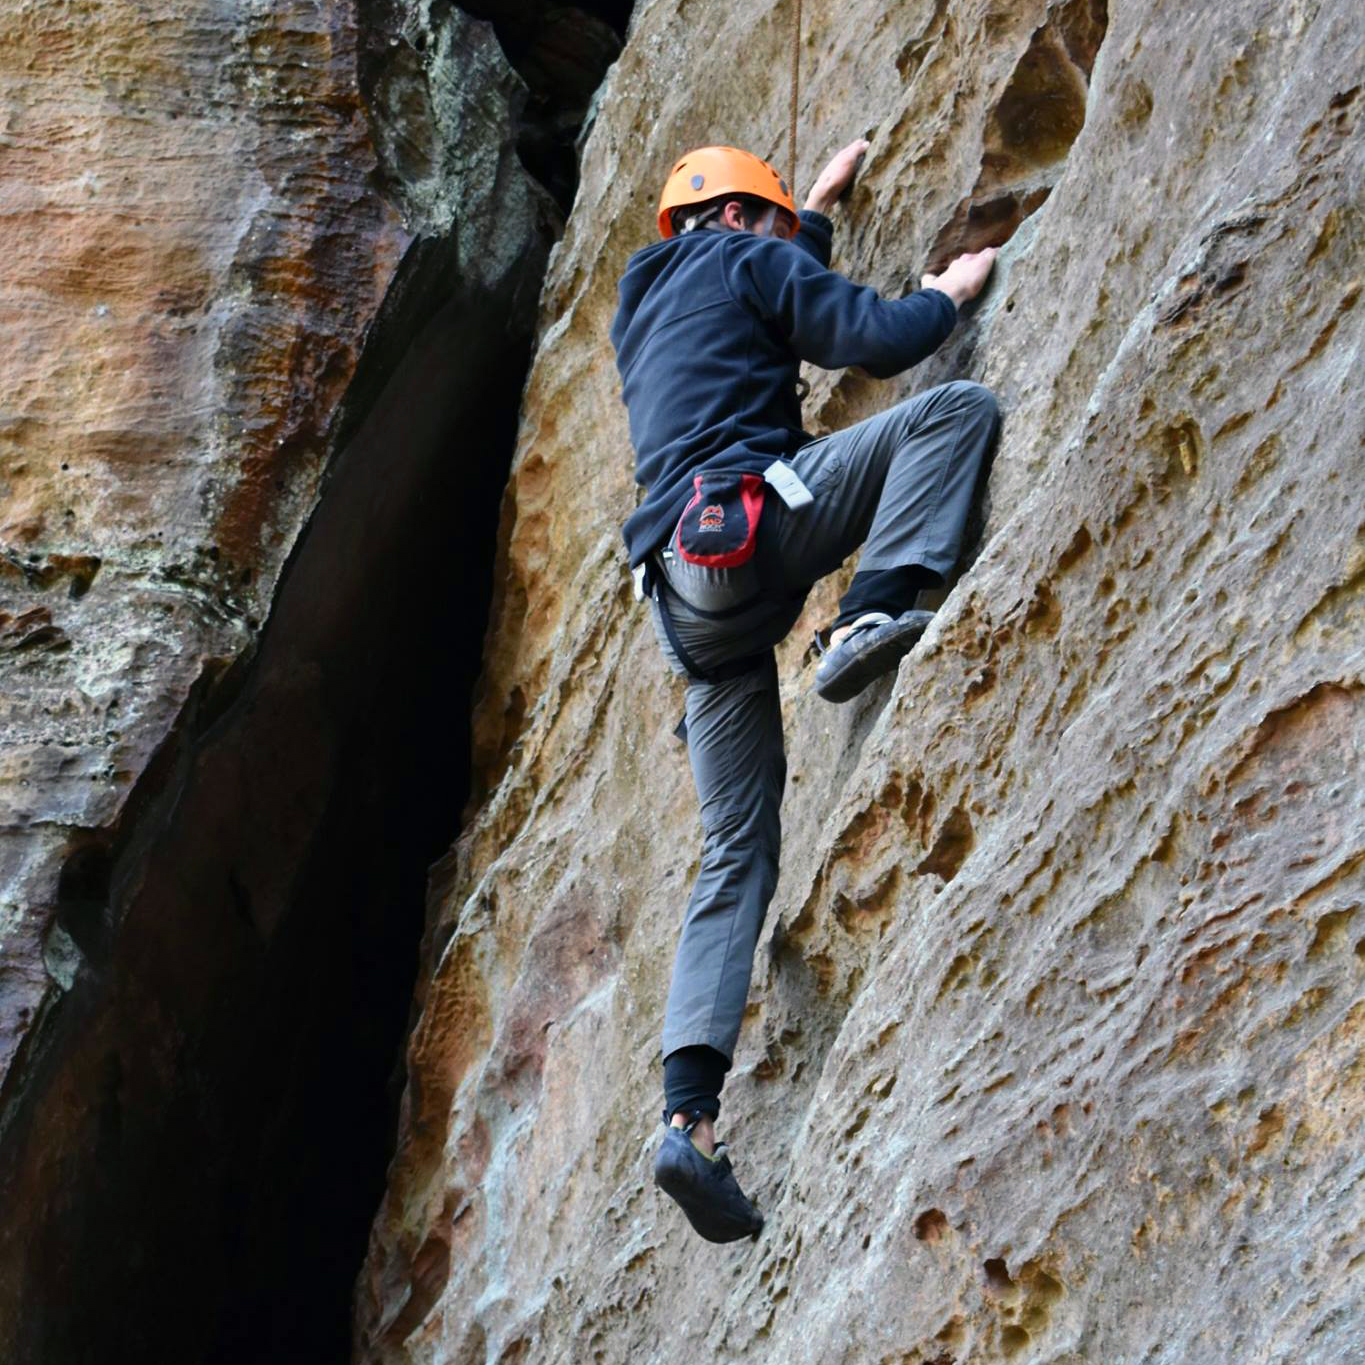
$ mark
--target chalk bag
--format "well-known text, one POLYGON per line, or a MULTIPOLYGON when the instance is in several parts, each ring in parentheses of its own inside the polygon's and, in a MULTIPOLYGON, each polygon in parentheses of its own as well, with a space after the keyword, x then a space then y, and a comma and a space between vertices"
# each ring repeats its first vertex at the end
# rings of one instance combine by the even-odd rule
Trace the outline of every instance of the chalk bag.
POLYGON ((708 568, 732 568, 746 563, 754 556, 765 491, 764 479, 758 474, 733 472, 699 473, 694 478, 695 493, 682 513, 674 538, 674 550, 687 563, 708 568))

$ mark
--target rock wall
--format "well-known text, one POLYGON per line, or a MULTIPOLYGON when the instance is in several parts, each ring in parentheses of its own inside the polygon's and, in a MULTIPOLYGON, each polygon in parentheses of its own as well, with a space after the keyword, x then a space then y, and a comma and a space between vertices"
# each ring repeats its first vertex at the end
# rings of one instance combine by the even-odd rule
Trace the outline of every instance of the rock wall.
MULTIPOLYGON (((1343 0, 1223 3, 931 0, 895 6, 806 0, 799 184, 855 134, 873 147, 836 230, 836 266, 891 293, 955 248, 1006 241, 993 283, 939 357, 898 381, 813 372, 807 426, 841 427, 948 376, 987 382, 1006 414, 975 553, 900 675, 841 709, 812 698, 804 627, 780 653, 790 761, 782 877, 755 966, 752 1001, 722 1119, 768 1227, 752 1245, 704 1247, 648 1181, 658 1102, 657 1038, 674 939, 699 839, 684 753, 670 735, 681 701, 626 581, 617 529, 634 504, 626 429, 606 335, 625 258, 649 240, 656 187, 681 148, 721 140, 783 158, 790 7, 656 0, 640 8, 599 106, 568 231, 552 262, 502 531, 467 830, 435 875, 400 1142, 359 1290, 357 1359, 369 1362, 658 1362, 681 1354, 827 1365, 1253 1361, 1335 1365, 1362 1351, 1364 983, 1360 497, 1361 51, 1358 18, 1343 0)), ((826 620, 838 583, 813 597, 807 624, 826 620)))
MULTIPOLYGON (((10 250, 4 281, 2 576, 5 686, 3 990, 0 994, 0 1066, 7 1067, 52 982, 41 963, 61 866, 117 815, 199 681, 245 650, 264 617, 281 567, 315 498, 333 421, 365 336, 409 238, 392 206, 365 191, 376 162, 355 80, 355 33, 346 8, 248 3, 230 17, 204 5, 185 15, 129 3, 7 6, 0 85, 5 124, 5 207, 10 250), (304 91, 319 97, 304 122, 304 91)), ((75 954, 66 930, 47 943, 54 965, 75 954)))

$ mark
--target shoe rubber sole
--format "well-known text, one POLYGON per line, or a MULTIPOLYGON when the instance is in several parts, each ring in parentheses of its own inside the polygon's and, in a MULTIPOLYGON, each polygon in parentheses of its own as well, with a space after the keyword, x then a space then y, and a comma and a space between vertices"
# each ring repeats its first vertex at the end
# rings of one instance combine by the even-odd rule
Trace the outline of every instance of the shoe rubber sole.
POLYGON ((834 666, 823 675, 817 670, 815 690, 823 699, 836 703, 852 700, 877 678, 894 669, 922 636, 933 618, 933 612, 914 610, 886 624, 872 627, 843 641, 831 651, 827 661, 834 666), (838 659, 841 652, 848 654, 846 659, 838 659))

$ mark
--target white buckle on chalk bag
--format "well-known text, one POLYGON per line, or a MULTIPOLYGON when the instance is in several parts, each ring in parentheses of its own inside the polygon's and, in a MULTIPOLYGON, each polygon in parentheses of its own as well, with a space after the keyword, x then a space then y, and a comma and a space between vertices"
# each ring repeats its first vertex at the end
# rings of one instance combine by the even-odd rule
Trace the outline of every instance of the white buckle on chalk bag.
POLYGON ((764 472, 763 477, 765 482, 775 490, 789 510, 795 511, 811 504, 814 500, 813 495, 793 469, 782 461, 776 460, 764 472))

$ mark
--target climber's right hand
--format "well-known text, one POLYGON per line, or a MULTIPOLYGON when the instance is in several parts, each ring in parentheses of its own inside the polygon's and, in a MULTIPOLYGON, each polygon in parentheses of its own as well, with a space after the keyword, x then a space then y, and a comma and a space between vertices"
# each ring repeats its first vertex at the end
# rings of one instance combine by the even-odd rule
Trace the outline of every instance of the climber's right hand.
POLYGON ((998 255, 998 248, 987 248, 980 251, 965 254, 954 259, 948 267, 938 275, 926 274, 921 278, 921 287, 936 289, 948 295, 957 306, 974 297, 981 291, 998 255))

